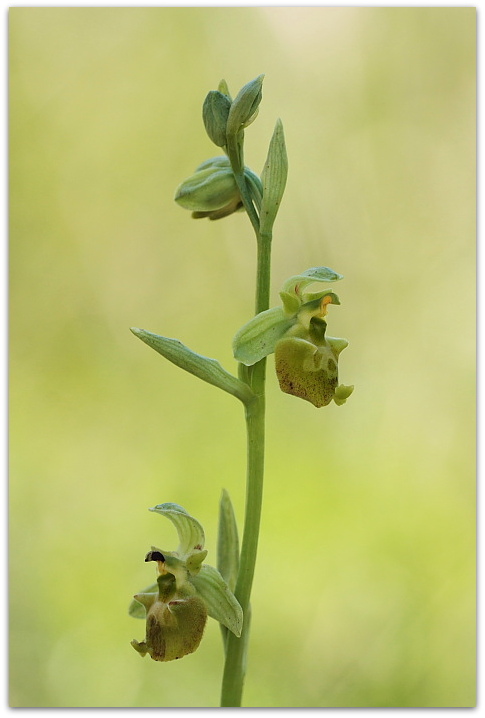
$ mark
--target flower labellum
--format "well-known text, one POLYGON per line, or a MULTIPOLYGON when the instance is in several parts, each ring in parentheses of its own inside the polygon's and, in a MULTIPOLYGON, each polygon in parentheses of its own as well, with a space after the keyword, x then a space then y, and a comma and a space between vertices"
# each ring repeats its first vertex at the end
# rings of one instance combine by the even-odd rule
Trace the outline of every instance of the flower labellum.
POLYGON ((315 317, 311 319, 309 333, 302 332, 298 324, 293 331, 293 337, 291 329, 275 346, 275 367, 281 390, 289 394, 308 400, 318 408, 328 405, 335 397, 335 393, 338 386, 338 355, 348 344, 347 340, 339 339, 325 338, 326 322, 322 319, 315 317))
POLYGON ((144 642, 132 641, 133 647, 143 656, 148 653, 154 661, 168 661, 180 658, 193 652, 198 648, 202 637, 207 618, 207 609, 202 599, 196 595, 188 595, 184 596, 177 591, 175 575, 167 573, 158 577, 157 582, 159 590, 158 594, 146 594, 136 595, 135 599, 144 604, 147 610, 146 621, 146 637, 144 642))

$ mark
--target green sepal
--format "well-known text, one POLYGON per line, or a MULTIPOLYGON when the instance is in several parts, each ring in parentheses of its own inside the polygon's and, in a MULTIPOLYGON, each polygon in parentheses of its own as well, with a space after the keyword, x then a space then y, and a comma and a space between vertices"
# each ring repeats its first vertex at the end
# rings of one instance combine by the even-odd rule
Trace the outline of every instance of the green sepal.
POLYGON ((229 113, 226 128, 226 135, 235 135, 253 120, 262 98, 262 85, 264 76, 263 74, 249 82, 241 89, 232 103, 229 113))
MULTIPOLYGON (((146 619, 146 612, 145 603, 138 600, 134 597, 129 606, 128 611, 129 615, 134 618, 141 619, 146 619)), ((158 583, 156 582, 145 588, 136 595, 139 596, 153 596, 155 599, 158 594, 158 583)))
POLYGON ((235 589, 239 567, 239 546, 238 531, 233 506, 227 490, 223 489, 220 501, 219 510, 219 521, 217 551, 217 566, 220 573, 228 585, 231 591, 235 589))
POLYGON ((288 279, 283 286, 282 291, 287 293, 300 295, 302 290, 307 286, 314 282, 332 282, 341 280, 344 276, 327 267, 313 267, 303 272, 302 274, 293 276, 288 279))
POLYGON ((236 334, 233 340, 233 351, 235 359, 248 366, 252 365, 273 352, 276 344, 295 322, 295 318, 289 318, 281 307, 275 307, 260 313, 247 322, 236 334))
POLYGON ((178 340, 161 336, 138 328, 131 328, 132 332, 145 343, 174 364, 197 377, 231 394, 247 405, 254 399, 254 395, 249 386, 225 370, 216 360, 201 355, 194 352, 178 340))
POLYGON ((286 185, 288 170, 288 163, 282 122, 278 118, 270 144, 267 157, 262 174, 263 197, 260 214, 260 230, 261 234, 270 234, 279 209, 286 185))
POLYGON ((179 539, 179 545, 177 552, 181 558, 195 551, 201 551, 205 543, 205 536, 204 531, 201 525, 194 517, 190 516, 184 508, 176 504, 170 503, 165 503, 148 509, 168 518, 175 525, 179 539))
POLYGON ((203 565, 200 572, 195 576, 189 575, 188 579, 205 603, 209 616, 218 621, 225 626, 238 637, 241 635, 243 622, 243 614, 241 606, 217 569, 211 566, 203 565))

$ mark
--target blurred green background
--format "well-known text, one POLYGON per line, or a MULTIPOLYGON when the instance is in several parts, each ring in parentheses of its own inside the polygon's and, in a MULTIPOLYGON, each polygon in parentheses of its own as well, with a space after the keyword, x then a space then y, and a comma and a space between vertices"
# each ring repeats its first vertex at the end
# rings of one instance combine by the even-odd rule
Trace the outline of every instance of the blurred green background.
POLYGON ((219 222, 195 221, 172 201, 176 186, 204 159, 220 153, 206 137, 200 115, 203 98, 224 77, 233 93, 263 71, 266 75, 259 119, 246 132, 246 163, 260 173, 277 116, 284 121, 290 168, 285 198, 275 226, 272 297, 287 277, 315 265, 328 265, 346 276, 337 289, 343 306, 330 309, 330 334, 351 340, 340 361, 340 381, 357 386, 346 406, 320 409, 279 391, 269 357, 267 463, 262 531, 253 598, 253 627, 245 694, 245 706, 345 707, 472 706, 475 701, 475 8, 218 8, 15 8, 10 10, 11 438, 10 526, 11 706, 216 706, 223 660, 218 626, 211 619, 199 651, 179 662, 160 664, 139 657, 129 644, 144 635, 144 624, 126 616, 130 597, 153 579, 153 567, 142 561, 151 544, 176 548, 174 526, 146 509, 160 502, 178 502, 200 519, 207 532, 208 563, 215 563, 218 500, 223 486, 231 493, 240 523, 244 512, 245 441, 242 408, 232 397, 181 372, 135 338, 127 329, 133 325, 177 338, 234 371, 230 339, 252 313, 256 244, 247 218, 241 212, 219 222))

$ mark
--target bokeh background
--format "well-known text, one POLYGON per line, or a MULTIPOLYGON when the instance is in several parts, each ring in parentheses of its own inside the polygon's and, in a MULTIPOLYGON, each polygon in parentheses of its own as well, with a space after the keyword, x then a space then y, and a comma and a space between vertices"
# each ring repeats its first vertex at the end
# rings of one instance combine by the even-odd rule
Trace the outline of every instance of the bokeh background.
POLYGON ((346 707, 473 706, 475 699, 475 287, 475 10, 469 8, 14 8, 10 10, 11 438, 10 529, 10 699, 12 706, 217 706, 223 657, 217 623, 210 621, 198 652, 167 665, 140 658, 128 644, 144 635, 144 624, 126 616, 130 596, 152 580, 153 568, 142 560, 151 544, 175 548, 175 529, 147 508, 167 500, 180 503, 205 525, 210 564, 215 562, 218 502, 223 486, 230 492, 241 524, 244 511, 245 438, 240 402, 170 365, 128 331, 132 325, 174 337, 235 371, 230 338, 253 312, 254 238, 247 218, 241 212, 219 222, 195 221, 172 201, 175 188, 203 160, 219 152, 206 137, 200 115, 203 98, 224 77, 234 95, 245 82, 265 72, 264 96, 258 119, 246 132, 246 163, 259 173, 277 116, 284 122, 290 167, 285 199, 275 226, 272 298, 288 276, 322 263, 346 275, 337 290, 343 306, 330 309, 330 334, 351 340, 341 359, 341 381, 357 388, 345 406, 320 409, 279 391, 269 358, 265 504, 253 602, 253 627, 245 694, 245 706, 346 707))

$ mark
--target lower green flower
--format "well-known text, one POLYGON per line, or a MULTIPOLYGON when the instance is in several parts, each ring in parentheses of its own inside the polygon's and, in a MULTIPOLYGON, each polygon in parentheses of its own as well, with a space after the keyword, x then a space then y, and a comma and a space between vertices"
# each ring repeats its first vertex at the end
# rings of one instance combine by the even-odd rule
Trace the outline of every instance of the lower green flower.
POLYGON ((176 527, 179 537, 179 546, 176 551, 167 551, 152 547, 144 561, 155 562, 157 566, 157 581, 134 596, 129 608, 130 616, 146 619, 146 633, 144 642, 133 640, 132 645, 141 656, 150 655, 153 660, 164 662, 177 659, 194 652, 200 644, 208 616, 214 618, 238 636, 241 635, 243 617, 241 607, 217 569, 202 564, 208 552, 203 548, 205 540, 203 528, 197 520, 176 504, 167 503, 156 506, 151 510, 169 518, 176 527))

